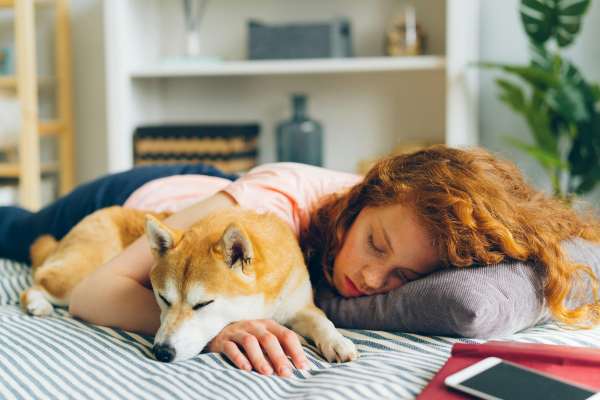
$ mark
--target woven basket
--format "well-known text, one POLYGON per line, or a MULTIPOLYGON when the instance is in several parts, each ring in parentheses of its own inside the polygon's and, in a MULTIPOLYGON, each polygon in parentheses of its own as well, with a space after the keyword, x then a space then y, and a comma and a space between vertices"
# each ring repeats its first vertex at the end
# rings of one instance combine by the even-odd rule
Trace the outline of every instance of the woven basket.
POLYGON ((142 126, 137 128, 133 136, 134 144, 134 165, 188 163, 202 163, 214 166, 225 172, 234 173, 246 172, 257 164, 258 149, 257 142, 260 129, 259 124, 197 124, 193 125, 164 125, 142 126))

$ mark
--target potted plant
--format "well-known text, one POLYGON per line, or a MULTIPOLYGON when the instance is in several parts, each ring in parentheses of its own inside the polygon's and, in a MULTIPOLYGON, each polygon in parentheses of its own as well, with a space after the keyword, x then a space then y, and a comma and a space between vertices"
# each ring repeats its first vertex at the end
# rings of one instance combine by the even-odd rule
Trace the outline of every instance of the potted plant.
POLYGON ((496 79, 500 92, 499 98, 511 108, 524 117, 533 136, 533 144, 513 137, 505 138, 513 145, 534 157, 550 175, 554 195, 571 203, 573 195, 581 195, 592 190, 600 180, 600 86, 586 81, 575 65, 561 54, 561 50, 573 43, 581 27, 583 17, 589 6, 590 0, 521 0, 520 16, 531 46, 531 60, 529 65, 513 65, 493 63, 479 63, 482 67, 498 69, 518 78, 520 82, 500 78, 496 79))

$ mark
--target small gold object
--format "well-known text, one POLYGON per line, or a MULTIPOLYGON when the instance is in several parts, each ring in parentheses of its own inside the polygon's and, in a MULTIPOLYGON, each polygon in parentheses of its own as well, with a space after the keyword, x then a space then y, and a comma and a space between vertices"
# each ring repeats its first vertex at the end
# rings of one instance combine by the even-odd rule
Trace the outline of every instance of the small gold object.
POLYGON ((413 6, 407 6, 403 14, 397 17, 393 23, 391 29, 386 32, 384 53, 389 56, 412 56, 424 53, 425 42, 426 38, 420 26, 416 22, 415 11, 413 6))

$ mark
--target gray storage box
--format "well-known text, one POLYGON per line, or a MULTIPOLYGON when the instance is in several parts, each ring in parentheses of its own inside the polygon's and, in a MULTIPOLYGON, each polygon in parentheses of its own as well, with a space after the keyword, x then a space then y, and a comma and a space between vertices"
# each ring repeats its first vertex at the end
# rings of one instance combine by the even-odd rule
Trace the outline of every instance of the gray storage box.
POLYGON ((248 57, 255 60, 266 59, 330 58, 347 57, 352 57, 352 51, 351 28, 349 20, 345 18, 336 18, 329 21, 305 23, 290 23, 274 25, 268 25, 252 19, 248 23, 248 57))

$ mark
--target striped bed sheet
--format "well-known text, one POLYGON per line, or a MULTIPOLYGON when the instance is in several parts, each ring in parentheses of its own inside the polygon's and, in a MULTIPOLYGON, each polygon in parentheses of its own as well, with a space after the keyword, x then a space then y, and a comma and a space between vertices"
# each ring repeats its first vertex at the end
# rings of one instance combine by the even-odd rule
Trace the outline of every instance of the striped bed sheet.
MULTIPOLYGON (((361 356, 352 363, 332 364, 325 362, 313 346, 304 347, 312 367, 305 371, 295 370, 293 378, 266 377, 253 372, 239 371, 218 354, 204 354, 183 362, 166 364, 155 361, 151 355, 152 338, 120 330, 91 325, 71 317, 65 309, 58 309, 53 316, 46 318, 29 317, 19 309, 19 293, 30 284, 29 267, 6 260, 0 260, 0 399, 267 399, 414 399, 449 357, 452 344, 459 342, 484 342, 480 340, 419 335, 406 333, 359 330, 342 330, 358 347, 361 356)), ((511 336, 498 339, 592 347, 600 348, 600 329, 584 331, 568 331, 551 324, 535 327, 511 336)))

